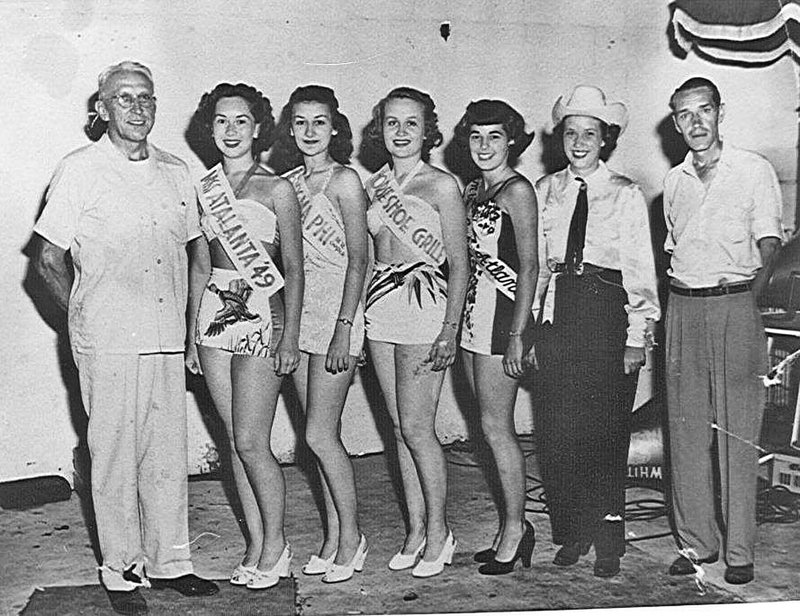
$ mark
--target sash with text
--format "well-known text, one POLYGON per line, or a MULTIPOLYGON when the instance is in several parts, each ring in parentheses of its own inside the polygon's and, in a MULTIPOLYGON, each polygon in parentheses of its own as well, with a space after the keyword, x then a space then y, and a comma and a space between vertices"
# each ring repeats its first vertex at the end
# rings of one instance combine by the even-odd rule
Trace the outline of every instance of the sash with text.
POLYGON ((220 163, 213 168, 197 182, 197 190, 200 203, 204 213, 212 218, 219 230, 218 237, 221 245, 238 272, 253 288, 254 296, 260 296, 261 303, 283 287, 284 279, 263 245, 257 238, 253 238, 246 228, 246 221, 238 215, 235 206, 236 198, 220 163))
MULTIPOLYGON (((506 263, 500 259, 480 250, 476 241, 472 242, 472 247, 476 263, 500 292, 513 301, 515 300, 516 285, 517 277, 516 272, 506 263)), ((479 182, 472 182, 467 187, 465 193, 465 200, 469 208, 476 201, 479 188, 479 182)))
POLYGON ((311 194, 303 176, 304 168, 299 167, 286 173, 284 177, 292 183, 300 205, 303 240, 307 245, 313 249, 329 262, 346 268, 347 262, 346 239, 342 220, 327 197, 323 193, 311 194))
POLYGON ((428 263, 442 265, 446 259, 439 218, 438 214, 431 205, 419 198, 402 192, 391 169, 387 164, 367 180, 366 189, 370 201, 376 206, 381 221, 398 239, 428 263))

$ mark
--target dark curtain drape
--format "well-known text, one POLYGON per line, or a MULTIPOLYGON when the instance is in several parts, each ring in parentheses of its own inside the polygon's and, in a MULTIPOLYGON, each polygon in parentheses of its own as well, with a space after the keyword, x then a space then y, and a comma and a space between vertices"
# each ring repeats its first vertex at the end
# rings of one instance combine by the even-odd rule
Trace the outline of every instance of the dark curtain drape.
POLYGON ((749 64, 768 64, 787 54, 792 54, 796 60, 800 49, 800 0, 677 0, 673 5, 673 32, 676 43, 687 53, 693 49, 698 53, 718 61, 749 64))

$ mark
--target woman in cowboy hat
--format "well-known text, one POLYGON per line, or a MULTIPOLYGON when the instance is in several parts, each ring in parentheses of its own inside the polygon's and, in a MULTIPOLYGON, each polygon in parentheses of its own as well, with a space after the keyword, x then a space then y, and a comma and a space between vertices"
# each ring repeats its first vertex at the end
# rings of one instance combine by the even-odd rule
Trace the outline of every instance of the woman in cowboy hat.
POLYGON ((572 565, 595 544, 595 576, 610 577, 619 573, 619 559, 624 553, 624 496, 631 414, 639 369, 645 362, 645 347, 652 339, 653 326, 660 316, 647 206, 642 191, 632 180, 608 168, 605 162, 629 120, 625 104, 608 102, 598 87, 582 85, 557 100, 551 114, 569 163, 567 167, 537 181, 541 229, 538 297, 541 302, 542 342, 537 348, 542 369, 542 401, 538 409, 537 426, 539 458, 551 522, 553 542, 560 546, 553 563, 562 566, 572 565))

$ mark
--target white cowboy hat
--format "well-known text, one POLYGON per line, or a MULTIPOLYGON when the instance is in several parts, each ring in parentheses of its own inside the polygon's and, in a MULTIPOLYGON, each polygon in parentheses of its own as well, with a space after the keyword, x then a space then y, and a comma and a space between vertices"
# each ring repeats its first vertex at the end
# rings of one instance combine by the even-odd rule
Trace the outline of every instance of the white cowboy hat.
POLYGON ((577 85, 568 98, 564 96, 559 97, 552 110, 553 123, 557 125, 568 115, 580 115, 594 117, 610 125, 616 125, 620 127, 620 134, 624 131, 628 122, 628 112, 626 106, 620 102, 608 103, 602 90, 594 86, 584 85, 577 85))

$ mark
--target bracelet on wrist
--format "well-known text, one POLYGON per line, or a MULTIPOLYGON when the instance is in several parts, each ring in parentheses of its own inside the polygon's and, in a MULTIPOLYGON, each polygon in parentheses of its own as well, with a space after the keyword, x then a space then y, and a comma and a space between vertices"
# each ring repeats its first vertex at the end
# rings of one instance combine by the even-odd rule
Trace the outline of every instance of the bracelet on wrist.
POLYGON ((337 323, 341 323, 346 326, 351 327, 353 326, 353 321, 344 317, 340 317, 338 318, 337 319, 337 323))
POLYGON ((457 330, 460 324, 456 321, 452 321, 444 320, 443 322, 443 326, 446 326, 452 328, 452 329, 457 330))
POLYGON ((513 331, 513 330, 508 332, 508 337, 518 337, 522 336, 522 331, 513 331))

